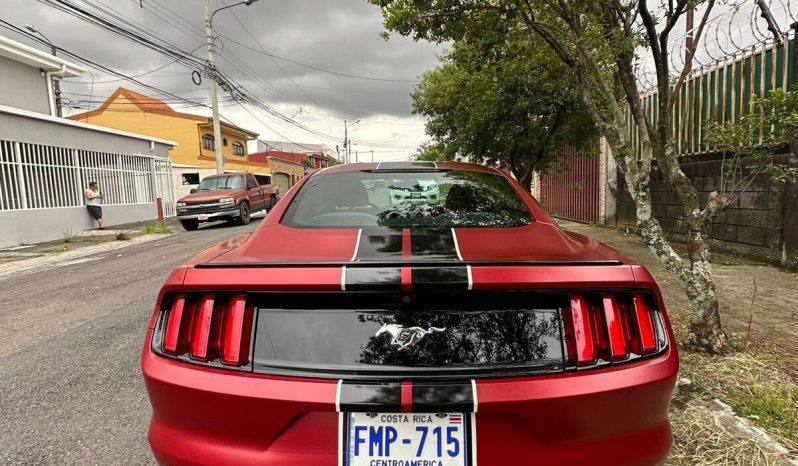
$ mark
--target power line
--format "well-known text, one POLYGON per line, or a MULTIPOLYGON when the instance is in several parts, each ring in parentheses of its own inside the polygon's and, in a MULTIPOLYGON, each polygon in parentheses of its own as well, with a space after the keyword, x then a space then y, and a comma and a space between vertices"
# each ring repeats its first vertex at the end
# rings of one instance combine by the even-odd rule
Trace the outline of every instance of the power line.
POLYGON ((399 79, 381 78, 343 73, 330 70, 311 65, 283 57, 261 50, 256 49, 233 39, 227 35, 219 34, 222 37, 242 47, 261 54, 269 56, 276 59, 291 63, 311 69, 322 72, 338 76, 350 78, 383 82, 400 83, 419 83, 419 80, 409 80, 399 79))

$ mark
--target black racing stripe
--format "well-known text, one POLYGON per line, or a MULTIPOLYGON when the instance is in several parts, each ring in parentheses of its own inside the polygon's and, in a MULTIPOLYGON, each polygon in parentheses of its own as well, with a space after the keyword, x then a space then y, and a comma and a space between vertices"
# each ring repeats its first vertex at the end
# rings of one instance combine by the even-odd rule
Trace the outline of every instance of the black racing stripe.
POLYGON ((354 257, 354 262, 373 262, 400 261, 402 257, 402 230, 363 230, 360 235, 360 240, 357 251, 354 257))
POLYGON ((411 256, 413 260, 421 259, 426 260, 459 261, 452 231, 449 229, 444 230, 411 230, 411 256))
POLYGON ((429 291, 464 290, 468 289, 468 275, 466 265, 461 262, 457 253, 455 239, 451 229, 443 230, 427 230, 411 231, 411 260, 429 260, 442 262, 441 267, 414 267, 411 272, 411 281, 413 290, 429 291))
POLYGON ((474 408, 474 403, 473 388, 470 381, 456 382, 419 382, 417 381, 412 383, 412 408, 413 412, 423 412, 427 413, 436 412, 473 412, 474 408))
POLYGON ((347 267, 345 271, 345 289, 348 291, 394 291, 401 290, 401 267, 347 267))
POLYGON ((466 265, 461 266, 429 267, 417 267, 411 269, 411 281, 413 290, 426 291, 468 290, 468 275, 466 265))
POLYGON ((340 410, 343 412, 381 412, 396 413, 401 412, 401 384, 398 382, 380 382, 368 383, 348 381, 344 380, 341 385, 340 402, 340 410))

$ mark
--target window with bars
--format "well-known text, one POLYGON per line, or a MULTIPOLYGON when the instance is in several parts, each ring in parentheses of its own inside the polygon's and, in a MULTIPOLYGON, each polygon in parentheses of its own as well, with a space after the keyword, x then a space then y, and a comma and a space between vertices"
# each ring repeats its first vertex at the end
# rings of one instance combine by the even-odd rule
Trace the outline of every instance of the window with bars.
POLYGON ((203 134, 202 137, 202 141, 203 149, 208 150, 215 150, 214 143, 214 138, 215 137, 210 134, 203 134))
POLYGON ((245 152, 244 147, 240 142, 236 141, 232 143, 233 154, 237 156, 241 156, 245 155, 245 152))
POLYGON ((150 156, 118 154, 0 140, 0 211, 72 207, 81 207, 85 203, 83 194, 90 181, 97 181, 101 192, 105 195, 103 203, 107 205, 122 205, 152 203, 157 196, 163 198, 166 206, 173 201, 173 186, 171 166, 168 160, 154 159, 150 156))

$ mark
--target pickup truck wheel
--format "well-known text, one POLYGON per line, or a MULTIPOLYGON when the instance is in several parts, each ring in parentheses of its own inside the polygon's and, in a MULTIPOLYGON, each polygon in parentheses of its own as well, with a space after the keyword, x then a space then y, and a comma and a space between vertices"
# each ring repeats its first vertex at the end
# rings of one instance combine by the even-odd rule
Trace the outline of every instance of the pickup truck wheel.
POLYGON ((276 203, 275 197, 271 196, 273 197, 270 197, 267 203, 266 210, 268 213, 273 208, 276 203))
POLYGON ((198 220, 181 220, 180 222, 185 230, 188 231, 193 231, 198 229, 199 224, 198 220))
POLYGON ((250 223, 250 211, 249 204, 245 202, 242 202, 239 207, 240 213, 239 217, 237 219, 237 224, 242 225, 246 225, 250 223))

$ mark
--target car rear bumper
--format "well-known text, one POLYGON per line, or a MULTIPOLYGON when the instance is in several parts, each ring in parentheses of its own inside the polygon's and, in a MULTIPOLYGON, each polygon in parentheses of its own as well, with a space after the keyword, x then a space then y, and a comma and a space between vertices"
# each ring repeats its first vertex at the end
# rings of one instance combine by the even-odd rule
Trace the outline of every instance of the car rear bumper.
POLYGON ((187 213, 186 214, 180 213, 177 215, 178 220, 199 220, 201 216, 205 219, 200 221, 211 221, 216 220, 220 218, 227 218, 236 217, 240 216, 240 211, 237 206, 235 208, 217 211, 216 212, 191 214, 187 213))
MULTIPOLYGON (((476 380, 475 419, 477 464, 481 466, 516 464, 545 465, 654 465, 663 463, 672 444, 667 412, 678 368, 677 353, 671 349, 659 357, 611 368, 564 374, 476 380)), ((338 465, 338 447, 337 380, 265 376, 250 373, 201 367, 157 356, 150 351, 148 334, 142 358, 142 368, 153 411, 148 438, 156 459, 161 464, 338 465)))

